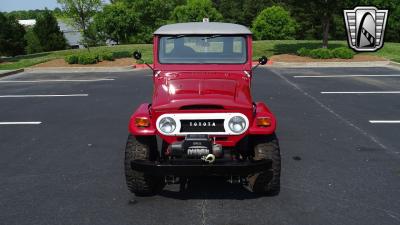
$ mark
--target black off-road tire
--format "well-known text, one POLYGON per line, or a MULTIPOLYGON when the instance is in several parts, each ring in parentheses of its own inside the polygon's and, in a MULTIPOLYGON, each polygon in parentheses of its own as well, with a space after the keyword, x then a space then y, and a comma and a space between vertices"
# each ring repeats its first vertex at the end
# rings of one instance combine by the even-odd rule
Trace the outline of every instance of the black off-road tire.
POLYGON ((250 189, 255 193, 260 194, 267 195, 271 196, 278 195, 280 191, 280 184, 281 162, 281 158, 280 153, 279 142, 275 134, 265 136, 257 136, 252 139, 254 152, 253 160, 261 160, 265 159, 272 160, 272 164, 271 168, 266 168, 266 170, 252 175, 248 177, 248 181, 250 189))
POLYGON ((152 136, 146 136, 136 137, 132 135, 129 135, 128 138, 125 151, 125 172, 126 182, 129 190, 133 193, 139 196, 144 196, 153 195, 161 191, 165 185, 163 177, 159 177, 141 172, 135 170, 131 168, 131 160, 148 160, 153 161, 157 160, 157 149, 156 138, 152 136))

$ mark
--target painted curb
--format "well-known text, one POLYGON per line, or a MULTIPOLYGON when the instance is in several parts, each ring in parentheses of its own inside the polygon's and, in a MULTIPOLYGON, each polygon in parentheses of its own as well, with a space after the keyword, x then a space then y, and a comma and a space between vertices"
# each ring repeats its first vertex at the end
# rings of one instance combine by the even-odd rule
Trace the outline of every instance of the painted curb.
POLYGON ((400 63, 392 61, 391 60, 389 65, 395 67, 400 68, 400 63))
MULTIPOLYGON (((142 69, 140 70, 145 69, 151 69, 145 64, 133 64, 131 67, 131 68, 136 69, 142 69)), ((148 64, 153 67, 155 65, 152 64, 148 64)))
POLYGON ((4 77, 20 73, 26 71, 23 69, 17 69, 19 70, 14 70, 2 73, 0 73, 0 77, 4 77))

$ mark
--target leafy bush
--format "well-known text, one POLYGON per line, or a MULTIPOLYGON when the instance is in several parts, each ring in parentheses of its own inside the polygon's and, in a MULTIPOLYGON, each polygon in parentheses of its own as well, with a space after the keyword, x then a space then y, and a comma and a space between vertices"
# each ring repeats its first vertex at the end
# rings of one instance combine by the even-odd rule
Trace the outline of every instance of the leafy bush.
POLYGON ((78 55, 69 55, 65 57, 65 61, 69 64, 76 64, 78 63, 78 59, 79 59, 78 55))
POLYGON ((273 6, 263 10, 254 20, 252 24, 252 29, 254 36, 257 40, 268 40, 289 39, 293 39, 296 31, 296 23, 294 19, 290 16, 289 12, 280 6, 273 6))
POLYGON ((114 58, 116 59, 121 58, 130 58, 132 57, 132 53, 128 51, 117 51, 119 52, 114 52, 112 53, 114 58))
POLYGON ((300 48, 297 52, 297 54, 300 56, 304 56, 302 57, 306 56, 310 56, 310 54, 311 50, 303 47, 304 48, 300 48))
POLYGON ((344 47, 340 47, 342 48, 337 48, 333 50, 332 51, 333 54, 335 58, 350 59, 352 59, 354 57, 355 53, 351 49, 344 47))
POLYGON ((82 54, 80 55, 79 55, 78 59, 78 63, 83 65, 90 64, 95 64, 99 61, 99 57, 98 55, 88 54, 82 54))
POLYGON ((317 48, 319 49, 315 49, 310 51, 310 55, 312 58, 323 59, 329 59, 334 57, 334 56, 331 50, 324 48, 317 48))
POLYGON ((115 58, 113 53, 102 53, 101 56, 101 60, 110 61, 114 61, 115 58))
POLYGON ((306 56, 319 59, 342 58, 340 59, 350 59, 354 57, 355 53, 351 50, 345 47, 336 48, 332 50, 323 48, 315 49, 311 50, 303 47, 297 51, 297 55, 302 56, 306 56))

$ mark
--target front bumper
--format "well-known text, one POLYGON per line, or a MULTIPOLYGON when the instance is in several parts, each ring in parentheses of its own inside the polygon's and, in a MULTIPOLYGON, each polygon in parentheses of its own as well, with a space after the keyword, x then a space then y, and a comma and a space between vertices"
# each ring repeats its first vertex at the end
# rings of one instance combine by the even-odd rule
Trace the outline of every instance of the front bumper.
POLYGON ((172 161, 168 162, 156 162, 141 160, 135 160, 131 162, 131 166, 133 170, 144 172, 148 174, 160 176, 166 176, 168 175, 179 176, 244 176, 267 170, 271 168, 272 160, 248 161, 238 161, 216 160, 216 162, 212 164, 206 164, 197 160, 187 160, 172 161))

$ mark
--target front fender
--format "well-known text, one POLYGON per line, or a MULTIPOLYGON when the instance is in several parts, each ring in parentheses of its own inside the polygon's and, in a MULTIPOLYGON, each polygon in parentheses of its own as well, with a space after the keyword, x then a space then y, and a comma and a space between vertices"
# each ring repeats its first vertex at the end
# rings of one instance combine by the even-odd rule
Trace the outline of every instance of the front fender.
POLYGON ((275 116, 273 114, 263 102, 257 102, 256 105, 256 114, 253 121, 251 127, 250 125, 248 133, 251 135, 269 135, 274 133, 276 129, 277 124, 275 116), (261 127, 257 126, 256 121, 257 116, 258 117, 269 117, 271 120, 271 126, 267 127, 261 127))
POLYGON ((156 130, 155 126, 152 122, 150 113, 149 112, 149 107, 152 106, 148 103, 145 103, 140 105, 131 117, 130 119, 129 126, 129 131, 132 135, 139 136, 147 136, 154 135, 156 134, 156 130), (143 117, 148 118, 150 122, 150 126, 148 127, 137 127, 135 123, 135 119, 138 117, 143 117))

